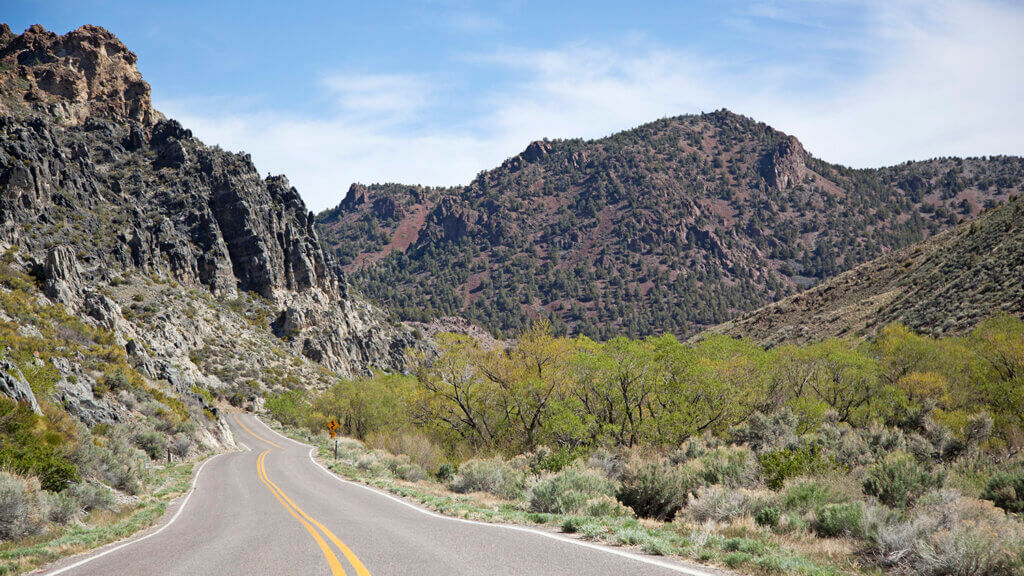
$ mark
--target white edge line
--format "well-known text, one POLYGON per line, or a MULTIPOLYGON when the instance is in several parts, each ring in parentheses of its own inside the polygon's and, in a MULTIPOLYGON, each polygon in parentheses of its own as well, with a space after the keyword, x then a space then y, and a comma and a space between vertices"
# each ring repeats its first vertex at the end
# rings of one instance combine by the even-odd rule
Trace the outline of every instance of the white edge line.
POLYGON ((159 534, 173 524, 183 512, 188 502, 195 491, 198 479, 202 471, 208 463, 225 453, 219 453, 209 458, 202 463, 196 473, 188 493, 185 497, 175 514, 168 522, 155 531, 139 538, 130 540, 114 547, 94 555, 88 557, 78 562, 51 572, 44 572, 40 573, 49 576, 55 576, 81 566, 87 563, 117 551, 131 545, 143 541, 159 534))
POLYGON ((281 434, 254 415, 257 421, 277 436, 303 446, 310 447, 309 458, 311 462, 331 477, 342 483, 358 487, 377 494, 432 517, 457 522, 529 533, 595 550, 604 552, 691 576, 717 576, 716 574, 702 571, 640 555, 613 547, 602 545, 522 526, 484 522, 449 516, 437 513, 412 503, 376 488, 342 478, 319 463, 314 457, 317 447, 294 440, 281 434))

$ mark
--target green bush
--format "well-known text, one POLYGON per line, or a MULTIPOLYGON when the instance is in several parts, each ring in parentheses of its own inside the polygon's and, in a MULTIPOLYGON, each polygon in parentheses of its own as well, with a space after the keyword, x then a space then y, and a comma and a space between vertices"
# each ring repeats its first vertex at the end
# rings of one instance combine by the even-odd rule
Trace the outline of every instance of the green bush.
POLYGON ((134 443, 145 452, 153 460, 159 460, 165 457, 167 446, 165 436, 154 430, 150 429, 140 431, 134 435, 134 443))
POLYGON ((640 517, 671 521, 679 510, 686 504, 689 493, 701 485, 701 482, 691 470, 662 461, 647 463, 629 467, 622 476, 621 483, 616 495, 620 502, 629 507, 640 517))
POLYGON ((458 474, 449 485, 450 489, 458 493, 479 492, 485 492, 512 499, 520 497, 525 487, 525 475, 511 466, 501 458, 496 457, 491 459, 476 459, 467 461, 461 466, 458 474))
POLYGON ((829 504, 848 501, 849 497, 821 479, 799 479, 787 484, 781 495, 781 504, 785 510, 808 511, 829 504))
POLYGON ((781 511, 779 507, 775 506, 767 506, 759 510, 755 516, 755 522, 760 526, 772 528, 777 526, 781 518, 781 511))
POLYGON ((575 533, 580 532, 589 521, 585 518, 574 516, 570 516, 563 521, 561 525, 561 530, 566 533, 575 533))
POLYGON ((786 480, 799 476, 826 472, 830 467, 830 459, 822 457, 818 446, 803 446, 798 448, 784 448, 769 452, 762 453, 758 458, 761 469, 761 475, 768 487, 776 491, 782 488, 786 480))
POLYGON ((829 504, 816 509, 815 518, 813 528, 818 536, 826 538, 833 538, 843 536, 851 536, 856 537, 862 535, 862 528, 864 511, 861 502, 849 502, 845 503, 829 504))
POLYGON ((904 509, 912 506, 917 499, 930 489, 941 486, 944 476, 942 472, 932 473, 909 454, 897 451, 869 468, 863 485, 865 493, 876 497, 884 504, 891 507, 904 509))
POLYGON ((64 437, 52 428, 51 423, 44 417, 36 415, 26 405, 14 402, 3 396, 0 400, 0 468, 9 470, 20 475, 38 477, 43 489, 57 492, 63 490, 71 483, 78 481, 80 477, 77 467, 67 459, 65 452, 67 449, 64 437))
POLYGON ((305 423, 310 407, 306 390, 292 390, 277 395, 268 397, 265 402, 265 407, 274 419, 289 426, 299 426, 305 423))
POLYGON ((580 466, 565 467, 561 472, 543 478, 531 488, 529 496, 530 511, 563 514, 572 514, 581 512, 590 500, 603 495, 610 495, 614 493, 614 484, 598 472, 584 469, 580 466))
POLYGON ((990 500, 997 506, 1011 513, 1024 514, 1024 465, 1018 465, 1015 469, 999 472, 992 476, 984 489, 983 498, 990 500))
POLYGON ((444 462, 439 467, 436 475, 437 479, 441 482, 447 483, 455 476, 457 469, 454 465, 448 462, 444 462))

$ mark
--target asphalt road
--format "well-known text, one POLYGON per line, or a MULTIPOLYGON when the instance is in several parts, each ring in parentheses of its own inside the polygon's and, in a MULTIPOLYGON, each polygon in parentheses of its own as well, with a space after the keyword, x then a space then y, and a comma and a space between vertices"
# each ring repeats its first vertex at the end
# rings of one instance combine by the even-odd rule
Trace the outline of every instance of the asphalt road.
POLYGON ((311 448, 278 435, 252 415, 240 414, 229 418, 237 440, 251 450, 221 454, 207 461, 196 473, 194 489, 170 508, 162 524, 129 540, 61 561, 39 572, 80 576, 145 575, 269 575, 382 576, 525 575, 558 575, 719 576, 717 571, 585 542, 553 532, 464 521, 440 516, 378 491, 342 480, 317 464, 310 458, 311 448))

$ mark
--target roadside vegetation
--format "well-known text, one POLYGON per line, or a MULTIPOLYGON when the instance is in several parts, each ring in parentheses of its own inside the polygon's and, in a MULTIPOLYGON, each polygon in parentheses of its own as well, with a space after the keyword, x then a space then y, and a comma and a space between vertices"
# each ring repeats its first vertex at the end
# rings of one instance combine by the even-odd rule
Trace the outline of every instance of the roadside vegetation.
POLYGON ((165 464, 168 452, 178 460, 197 455, 194 439, 196 428, 191 414, 203 415, 200 405, 188 405, 143 378, 129 363, 123 346, 116 345, 114 333, 69 315, 62 306, 40 304, 37 280, 12 264, 18 256, 11 250, 0 259, 0 355, 11 378, 22 378, 30 387, 42 413, 35 413, 28 404, 0 396, 0 574, 22 573, 59 557, 122 538, 153 523, 162 513, 167 501, 187 488, 192 464, 165 464), (90 388, 94 404, 112 396, 127 411, 118 414, 118 420, 97 422, 90 428, 67 412, 59 388, 63 379, 77 377, 90 388), (54 364, 70 360, 79 365, 78 376, 65 376, 54 364))
POLYGON ((409 376, 384 375, 338 384, 321 392, 289 390, 266 400, 267 411, 297 435, 316 438, 328 463, 333 454, 322 432, 327 421, 337 418, 351 438, 340 441, 336 472, 410 496, 442 512, 481 519, 544 524, 582 537, 764 574, 1014 575, 1024 573, 1024 460, 1024 322, 1004 316, 987 321, 964 337, 934 338, 916 335, 900 325, 887 326, 872 343, 840 340, 766 350, 745 341, 714 335, 689 345, 669 336, 604 342, 555 337, 544 323, 532 327, 507 349, 485 350, 466 338, 446 334, 439 339, 440 354, 409 376))

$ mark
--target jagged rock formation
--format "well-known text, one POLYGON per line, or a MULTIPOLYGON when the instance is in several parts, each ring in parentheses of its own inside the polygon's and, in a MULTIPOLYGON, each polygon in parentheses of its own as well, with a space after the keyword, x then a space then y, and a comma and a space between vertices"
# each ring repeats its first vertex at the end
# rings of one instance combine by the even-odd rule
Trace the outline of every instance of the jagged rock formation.
POLYGON ((863 337, 871 335, 889 323, 900 322, 919 332, 938 336, 964 333, 983 320, 997 314, 1011 314, 1024 318, 1024 200, 1019 198, 923 242, 894 252, 842 274, 807 291, 772 304, 714 328, 718 332, 754 339, 764 344, 803 343, 839 336, 863 337))
POLYGON ((945 158, 875 170, 854 170, 812 158, 797 139, 748 118, 723 110, 713 113, 664 119, 598 140, 539 141, 466 186, 440 189, 392 184, 353 187, 339 206, 318 216, 322 236, 331 243, 355 286, 408 321, 425 321, 449 315, 464 316, 486 328, 510 337, 538 317, 550 317, 556 328, 600 338, 665 332, 687 335, 792 294, 892 250, 920 241, 1024 190, 1024 160, 1015 157, 945 158))
POLYGON ((90 117, 123 118, 148 126, 163 117, 151 107, 150 88, 136 68, 137 57, 111 33, 97 26, 84 26, 63 36, 45 30, 42 26, 34 25, 20 35, 13 34, 7 24, 0 24, 0 60, 5 64, 2 112, 7 113, 28 108, 44 110, 47 114, 68 125, 80 125, 90 117))
POLYGON ((216 296, 232 298, 242 291, 257 293, 280 309, 280 325, 294 343, 294 349, 334 370, 353 375, 371 368, 402 369, 402 350, 413 343, 406 332, 388 325, 385 315, 348 294, 334 259, 321 248, 312 215, 284 176, 261 178, 249 156, 207 147, 175 120, 166 120, 151 108, 149 90, 135 66, 136 56, 104 29, 87 25, 61 37, 35 25, 19 37, 0 27, 0 61, 4 64, 0 134, 0 240, 24 248, 41 259, 46 295, 116 330, 123 327, 117 303, 97 294, 93 286, 128 271, 165 277, 187 286, 202 286, 216 296))
POLYGON ((0 335, 10 346, 0 347, 0 393, 40 410, 40 402, 57 406, 90 427, 103 424, 144 430, 155 418, 169 435, 191 419, 196 440, 209 446, 233 444, 217 405, 222 401, 257 406, 263 393, 301 386, 322 386, 375 369, 403 370, 408 347, 418 345, 410 330, 388 319, 387 314, 350 292, 334 256, 322 250, 313 215, 284 176, 261 177, 249 157, 204 145, 186 128, 152 109, 149 87, 136 69, 136 56, 108 31, 89 25, 60 36, 35 25, 20 36, 0 24, 0 335), (32 371, 27 382, 17 367, 32 371))

